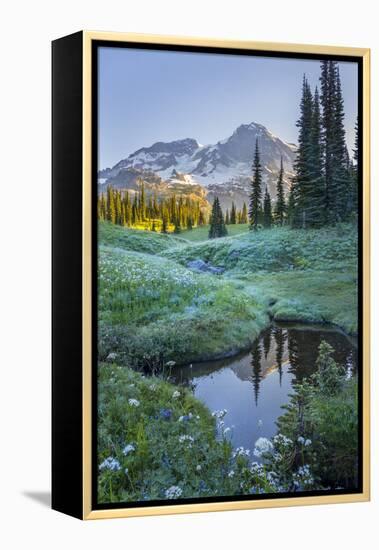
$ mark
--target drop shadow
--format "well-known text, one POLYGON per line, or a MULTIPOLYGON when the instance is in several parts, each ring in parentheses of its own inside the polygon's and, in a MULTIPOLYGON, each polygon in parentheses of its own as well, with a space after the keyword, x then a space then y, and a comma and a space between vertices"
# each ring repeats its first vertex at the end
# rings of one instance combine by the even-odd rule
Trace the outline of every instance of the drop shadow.
POLYGON ((21 493, 24 494, 22 495, 36 502, 45 507, 51 507, 51 493, 46 491, 25 491, 21 493))

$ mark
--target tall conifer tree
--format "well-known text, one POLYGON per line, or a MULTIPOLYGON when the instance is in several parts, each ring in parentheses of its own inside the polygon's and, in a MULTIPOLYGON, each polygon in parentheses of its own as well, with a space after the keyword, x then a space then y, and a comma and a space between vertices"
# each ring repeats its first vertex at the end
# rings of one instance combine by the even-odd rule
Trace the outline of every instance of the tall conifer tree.
POLYGON ((295 170, 294 189, 294 198, 295 206, 293 220, 293 224, 297 227, 307 228, 312 223, 312 200, 311 196, 312 188, 312 176, 311 172, 312 160, 312 131, 313 109, 313 101, 311 91, 307 80, 304 75, 303 80, 302 95, 300 107, 300 117, 296 124, 299 129, 298 146, 297 153, 294 165, 295 170))
POLYGON ((227 230, 225 225, 222 211, 218 197, 216 196, 213 203, 210 221, 210 226, 208 235, 209 239, 222 237, 227 235, 227 230))
POLYGON ((284 186, 284 182, 283 180, 284 176, 283 159, 281 156, 281 161, 279 173, 276 188, 276 194, 275 217, 275 221, 279 226, 283 226, 285 218, 285 210, 286 206, 285 203, 284 186))
POLYGON ((266 228, 271 228, 272 222, 272 215, 271 198, 266 185, 264 199, 263 226, 266 228))

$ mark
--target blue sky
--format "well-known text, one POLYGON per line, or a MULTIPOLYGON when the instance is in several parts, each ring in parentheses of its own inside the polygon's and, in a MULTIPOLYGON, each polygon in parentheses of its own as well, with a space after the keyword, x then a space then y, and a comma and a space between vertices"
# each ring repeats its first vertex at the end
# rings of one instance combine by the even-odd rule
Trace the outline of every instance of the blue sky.
MULTIPOLYGON (((303 74, 307 77, 313 89, 318 83, 320 66, 318 61, 174 52, 102 47, 99 51, 99 168, 111 166, 139 148, 150 145, 157 141, 169 141, 189 137, 197 139, 201 144, 215 143, 227 137, 241 124, 254 121, 262 124, 283 140, 297 143, 296 121, 299 115, 299 104, 303 74)), ((345 106, 345 123, 348 147, 352 149, 354 138, 354 127, 357 114, 357 65, 353 63, 339 63, 345 106)))

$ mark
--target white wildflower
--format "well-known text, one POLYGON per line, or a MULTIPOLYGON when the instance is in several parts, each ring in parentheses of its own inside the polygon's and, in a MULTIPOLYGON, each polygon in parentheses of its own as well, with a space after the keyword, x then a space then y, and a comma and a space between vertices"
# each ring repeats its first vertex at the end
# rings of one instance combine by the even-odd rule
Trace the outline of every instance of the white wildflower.
POLYGON ((111 456, 107 458, 99 465, 99 469, 102 470, 119 471, 121 468, 119 461, 115 458, 111 456))
POLYGON ((181 393, 179 391, 175 390, 172 395, 172 398, 175 399, 179 398, 181 395, 181 393))
POLYGON ((299 444, 300 443, 302 446, 305 442, 305 441, 304 437, 300 436, 299 436, 297 440, 299 444))
POLYGON ((137 399, 134 399, 132 398, 128 400, 128 404, 133 407, 137 407, 141 404, 140 403, 137 399))
POLYGON ((229 478, 233 478, 235 474, 234 470, 230 470, 228 474, 228 476, 229 478))
POLYGON ((196 471, 201 471, 202 470, 202 466, 201 465, 197 465, 196 467, 196 471))
POLYGON ((255 447, 253 453, 258 458, 267 453, 271 452, 273 448, 273 444, 272 443, 269 439, 262 437, 260 437, 255 443, 255 447))
POLYGON ((222 419, 227 413, 227 409, 223 409, 221 410, 217 410, 213 412, 212 411, 212 416, 218 418, 218 419, 222 419))
POLYGON ((306 439, 304 443, 305 448, 306 447, 311 445, 312 443, 312 441, 310 439, 306 439))
POLYGON ((186 441, 190 445, 194 442, 194 438, 192 436, 188 435, 182 435, 180 436, 179 437, 179 442, 181 443, 185 443, 186 441))
POLYGON ((232 455, 234 459, 235 458, 241 456, 246 456, 246 457, 250 456, 250 451, 249 449, 245 449, 243 446, 239 446, 241 447, 236 448, 233 453, 232 455))
POLYGON ((289 438, 280 433, 276 435, 275 435, 273 439, 274 443, 285 447, 288 447, 293 445, 293 441, 289 438))
POLYGON ((179 498, 182 494, 182 490, 180 487, 176 486, 172 486, 166 490, 165 493, 166 498, 172 500, 170 499, 175 499, 179 498))
POLYGON ((135 451, 135 446, 132 444, 127 444, 124 448, 122 452, 126 456, 131 452, 135 451))

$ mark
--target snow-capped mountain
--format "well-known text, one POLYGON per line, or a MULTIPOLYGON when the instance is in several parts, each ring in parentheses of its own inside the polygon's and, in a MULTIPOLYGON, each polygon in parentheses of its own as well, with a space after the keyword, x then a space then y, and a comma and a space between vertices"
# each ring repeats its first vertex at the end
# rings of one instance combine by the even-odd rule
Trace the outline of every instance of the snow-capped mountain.
POLYGON ((280 159, 283 158, 287 190, 292 171, 296 147, 275 136, 262 125, 254 123, 240 125, 231 136, 213 145, 202 146, 194 139, 188 138, 167 143, 158 142, 149 147, 141 148, 119 162, 112 168, 99 171, 99 186, 101 190, 108 184, 121 188, 135 188, 140 177, 152 188, 153 186, 173 188, 184 184, 205 187, 208 200, 212 200, 215 195, 219 196, 221 202, 224 207, 229 207, 234 200, 239 208, 248 198, 252 172, 252 164, 256 139, 258 139, 264 181, 274 199, 275 197, 275 186, 280 166, 280 159))

